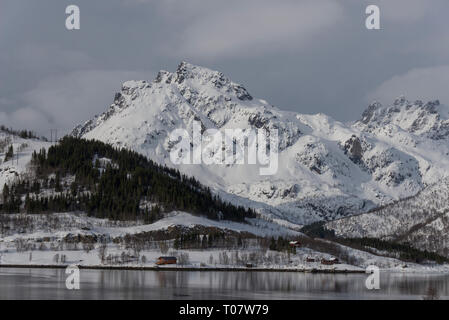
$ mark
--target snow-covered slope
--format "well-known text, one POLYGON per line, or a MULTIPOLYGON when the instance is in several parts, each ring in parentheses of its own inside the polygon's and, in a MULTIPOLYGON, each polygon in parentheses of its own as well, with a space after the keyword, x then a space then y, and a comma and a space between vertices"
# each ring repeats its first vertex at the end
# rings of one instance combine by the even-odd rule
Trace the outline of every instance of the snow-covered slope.
POLYGON ((335 231, 337 236, 360 238, 361 237, 378 238, 400 242, 405 242, 419 249, 436 252, 449 257, 449 179, 443 179, 443 180, 426 188, 414 196, 377 209, 372 212, 328 222, 326 225, 327 228, 335 231))
POLYGON ((260 99, 253 98, 242 85, 236 84, 219 72, 182 62, 174 73, 161 71, 153 82, 129 81, 124 83, 120 92, 115 95, 114 101, 107 111, 73 130, 72 135, 89 139, 97 139, 115 146, 129 148, 147 156, 158 163, 175 166, 170 160, 169 153, 178 141, 170 141, 169 135, 173 130, 184 128, 191 132, 194 121, 200 121, 202 129, 228 129, 232 128, 278 130, 279 136, 279 170, 273 176, 260 176, 258 165, 243 165, 234 163, 229 165, 177 165, 182 172, 195 177, 218 192, 224 199, 253 207, 268 218, 286 224, 304 224, 323 219, 330 220, 367 210, 417 193, 427 185, 434 183, 449 173, 449 109, 436 101, 425 104, 419 101, 411 103, 402 97, 396 100, 392 106, 384 107, 377 103, 370 105, 358 122, 346 124, 336 121, 323 114, 307 115, 283 111, 260 99))
POLYGON ((43 148, 47 149, 51 144, 51 143, 37 139, 24 139, 18 136, 8 132, 0 130, 0 194, 5 183, 11 183, 22 176, 32 174, 31 170, 28 170, 33 151, 38 151, 43 148), (6 162, 5 159, 6 154, 10 146, 13 146, 14 156, 6 162))
POLYGON ((2 222, 9 227, 4 229, 0 237, 0 241, 10 242, 14 241, 17 237, 36 240, 36 239, 49 238, 62 239, 68 235, 79 234, 83 236, 106 236, 111 239, 128 235, 161 230, 164 231, 171 227, 181 227, 192 228, 196 226, 210 227, 224 230, 228 230, 240 233, 247 233, 255 236, 266 237, 278 236, 289 237, 301 236, 302 233, 278 226, 279 225, 255 219, 249 219, 247 223, 241 223, 224 220, 217 221, 194 215, 184 212, 174 211, 165 214, 163 218, 151 224, 143 224, 142 222, 130 221, 113 221, 89 217, 84 213, 77 212, 63 213, 56 213, 41 215, 34 215, 14 214, 10 215, 2 222), (21 220, 27 220, 27 223, 17 226, 15 220, 19 225, 21 220))

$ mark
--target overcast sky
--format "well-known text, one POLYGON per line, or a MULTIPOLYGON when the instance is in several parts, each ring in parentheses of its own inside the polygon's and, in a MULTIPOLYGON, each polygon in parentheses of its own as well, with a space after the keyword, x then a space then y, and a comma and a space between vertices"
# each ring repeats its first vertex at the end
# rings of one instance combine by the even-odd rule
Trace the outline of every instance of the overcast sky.
POLYGON ((42 0, 36 1, 0 0, 0 123, 13 127, 30 129, 47 136, 54 127, 66 133, 76 125, 105 110, 111 103, 122 82, 131 79, 152 80, 159 69, 174 71, 181 60, 219 70, 236 82, 243 84, 253 96, 264 99, 282 109, 308 113, 326 113, 341 121, 356 120, 372 99, 387 103, 403 93, 409 99, 440 99, 441 103, 449 104, 449 2, 445 0, 222 0, 112 0, 105 1, 81 0, 42 0), (81 12, 81 30, 69 31, 65 29, 65 7, 70 4, 78 5, 81 12), (365 7, 370 4, 379 5, 381 12, 381 30, 366 30, 365 25, 365 7))

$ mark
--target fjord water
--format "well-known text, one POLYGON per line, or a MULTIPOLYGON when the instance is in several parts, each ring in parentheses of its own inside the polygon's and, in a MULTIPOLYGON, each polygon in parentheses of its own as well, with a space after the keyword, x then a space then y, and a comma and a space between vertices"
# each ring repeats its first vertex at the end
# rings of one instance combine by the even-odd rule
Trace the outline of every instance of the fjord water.
POLYGON ((65 284, 66 278, 65 269, 0 268, 0 299, 187 299, 191 300, 200 299, 422 299, 427 297, 430 288, 439 299, 449 299, 449 274, 392 273, 381 272, 380 290, 367 290, 365 286, 366 274, 319 274, 288 272, 279 272, 171 271, 94 270, 80 269, 80 290, 67 290, 65 284))

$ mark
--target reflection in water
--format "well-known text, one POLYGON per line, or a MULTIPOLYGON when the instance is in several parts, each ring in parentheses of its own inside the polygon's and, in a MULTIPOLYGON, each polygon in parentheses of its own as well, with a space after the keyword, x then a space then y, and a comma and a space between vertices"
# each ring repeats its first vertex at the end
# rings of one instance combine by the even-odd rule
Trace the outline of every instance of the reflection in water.
POLYGON ((65 288, 66 275, 62 269, 9 269, 0 269, 0 299, 421 299, 427 296, 449 299, 449 275, 431 274, 381 273, 381 289, 372 291, 365 289, 366 274, 318 274, 287 272, 250 272, 170 271, 135 271, 113 270, 81 270, 81 290, 71 292, 65 288))

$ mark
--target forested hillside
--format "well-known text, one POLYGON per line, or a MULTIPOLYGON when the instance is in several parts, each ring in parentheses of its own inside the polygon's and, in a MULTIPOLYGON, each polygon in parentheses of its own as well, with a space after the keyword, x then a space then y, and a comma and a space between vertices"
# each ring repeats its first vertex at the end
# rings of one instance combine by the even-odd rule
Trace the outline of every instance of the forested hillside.
POLYGON ((164 211, 180 210, 214 219, 222 219, 242 221, 246 218, 255 216, 254 211, 227 203, 211 193, 210 189, 202 185, 195 179, 181 174, 177 170, 158 165, 135 152, 116 148, 98 141, 90 141, 66 136, 56 145, 33 154, 30 167, 34 173, 34 178, 21 179, 10 185, 4 186, 0 211, 8 213, 26 212, 39 214, 53 212, 85 211, 92 216, 117 220, 132 220, 139 219, 149 222, 158 221, 164 211))
POLYGON ((448 234, 449 228, 449 179, 442 179, 439 182, 428 187, 416 195, 376 209, 368 213, 329 222, 325 224, 326 228, 330 230, 340 237, 357 238, 376 238, 403 244, 408 244, 415 248, 436 252, 449 258, 449 238, 448 234))

